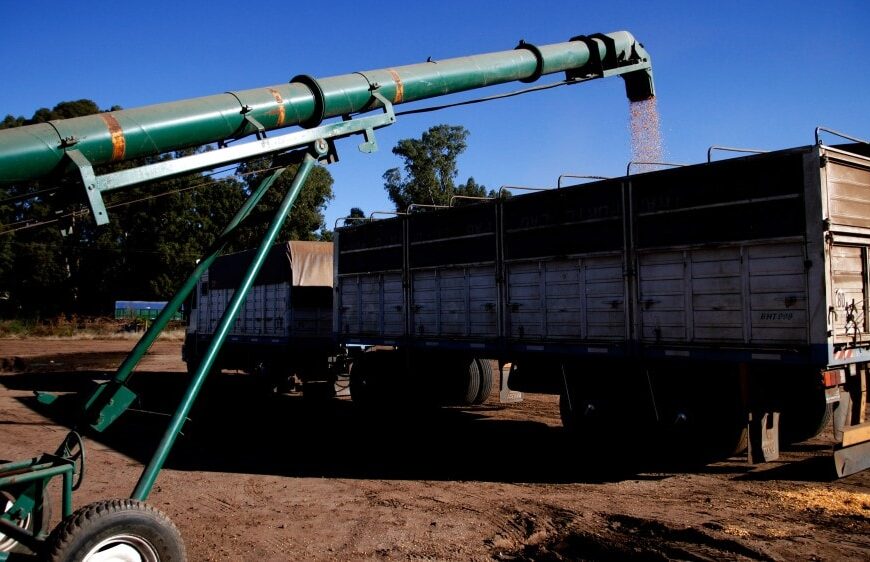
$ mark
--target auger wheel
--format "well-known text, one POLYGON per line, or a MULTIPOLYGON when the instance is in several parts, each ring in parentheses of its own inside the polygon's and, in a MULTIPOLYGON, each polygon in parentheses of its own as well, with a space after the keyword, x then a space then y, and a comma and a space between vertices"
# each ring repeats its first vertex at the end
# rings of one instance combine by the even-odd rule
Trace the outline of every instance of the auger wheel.
POLYGON ((187 560, 183 542, 178 530, 165 514, 146 504, 132 499, 116 499, 97 502, 83 507, 64 520, 53 532, 47 545, 46 559, 52 562, 183 562, 187 560))

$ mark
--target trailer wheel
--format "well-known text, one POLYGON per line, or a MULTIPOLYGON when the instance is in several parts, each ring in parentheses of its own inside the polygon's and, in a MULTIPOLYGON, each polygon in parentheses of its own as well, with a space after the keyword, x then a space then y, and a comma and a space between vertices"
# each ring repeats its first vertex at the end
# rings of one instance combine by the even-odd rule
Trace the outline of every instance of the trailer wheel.
MULTIPOLYGON (((186 361, 186 369, 189 376, 193 377, 196 373, 202 361, 202 357, 197 356, 186 361)), ((222 371, 218 360, 216 360, 209 371, 209 375, 213 375, 218 374, 222 371)))
POLYGON ((575 411, 572 407, 573 405, 566 395, 564 390, 560 393, 559 406, 560 419, 564 429, 569 432, 573 432, 577 430, 577 416, 575 411))
POLYGON ((52 562, 81 562, 109 560, 127 560, 141 562, 186 562, 186 553, 180 533, 166 515, 145 503, 129 499, 117 499, 97 502, 83 507, 64 520, 54 531, 48 542, 47 559, 52 562))
POLYGON ((591 427, 596 425, 597 417, 590 417, 579 411, 582 407, 585 411, 584 405, 590 408, 589 403, 581 404, 579 396, 572 394, 570 401, 564 390, 560 393, 559 406, 560 418, 563 428, 570 433, 578 435, 585 439, 592 437, 591 427))
POLYGON ((458 376, 457 387, 457 402, 461 405, 466 406, 475 404, 481 387, 481 375, 480 366, 477 360, 472 359, 470 360, 462 360, 455 368, 458 376))
POLYGON ((620 421, 611 411, 608 415, 606 408, 603 415, 600 401, 591 397, 595 394, 582 394, 577 386, 572 386, 570 400, 564 387, 560 393, 559 406, 560 419, 564 429, 576 439, 593 442, 606 440, 612 430, 620 421))
POLYGON ((392 364, 392 355, 388 352, 373 351, 365 353, 353 363, 349 378, 349 390, 351 395, 352 403, 363 411, 373 411, 376 405, 385 403, 388 399, 388 394, 392 390, 387 383, 386 379, 390 378, 390 371, 392 364))
POLYGON ((796 402, 786 404, 783 409, 780 425, 780 434, 782 442, 788 444, 798 443, 816 437, 830 424, 833 413, 832 405, 826 403, 823 395, 816 400, 807 400, 802 405, 796 402))
POLYGON ((747 416, 741 395, 739 378, 735 370, 725 367, 705 366, 705 376, 699 376, 699 370, 692 368, 685 370, 670 369, 668 375, 652 379, 652 384, 659 389, 659 412, 665 433, 665 444, 673 448, 677 457, 691 462, 717 460, 734 456, 744 451, 748 443, 747 416))
POLYGON ((493 383, 493 374, 492 365, 490 361, 486 359, 475 359, 479 374, 479 388, 474 400, 473 399, 472 404, 477 405, 483 404, 488 398, 491 392, 493 383))
POLYGON ((336 396, 335 383, 331 381, 304 381, 302 384, 302 389, 303 399, 313 402, 324 402, 336 396))

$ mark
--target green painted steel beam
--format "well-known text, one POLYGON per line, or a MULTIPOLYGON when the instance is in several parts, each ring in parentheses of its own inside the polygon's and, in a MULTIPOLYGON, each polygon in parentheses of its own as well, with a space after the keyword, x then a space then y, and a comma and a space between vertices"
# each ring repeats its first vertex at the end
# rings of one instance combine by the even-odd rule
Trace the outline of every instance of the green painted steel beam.
POLYGON ((167 325, 176 311, 195 288, 200 278, 217 258, 239 226, 250 214, 285 169, 280 168, 262 180, 257 188, 249 197, 230 222, 206 252, 182 286, 164 308, 123 361, 112 381, 98 387, 86 403, 83 414, 84 422, 88 424, 95 430, 101 432, 115 421, 130 405, 123 397, 131 392, 124 386, 130 378, 135 368, 167 325))
MULTIPOLYGON (((266 257, 300 192, 317 161, 310 153, 306 153, 297 170, 292 183, 277 210, 240 285, 234 293, 219 322, 212 339, 186 391, 178 408, 175 412, 153 457, 144 470, 130 498, 142 501, 146 500, 166 459, 209 372, 264 262, 266 257)), ((327 142, 321 139, 312 144, 317 158, 325 156, 328 150, 327 142)), ((272 172, 276 178, 283 170, 272 172)))
POLYGON ((579 37, 567 42, 540 46, 522 43, 516 49, 349 74, 317 80, 307 76, 297 76, 288 83, 39 124, 0 131, 0 185, 38 179, 66 170, 66 153, 75 151, 92 165, 121 161, 233 139, 296 125, 311 127, 328 118, 354 114, 382 107, 382 103, 372 93, 376 91, 394 105, 515 81, 531 82, 546 74, 566 72, 570 79, 581 80, 623 74, 629 99, 642 99, 654 95, 649 55, 630 33, 621 31, 609 34, 579 37))

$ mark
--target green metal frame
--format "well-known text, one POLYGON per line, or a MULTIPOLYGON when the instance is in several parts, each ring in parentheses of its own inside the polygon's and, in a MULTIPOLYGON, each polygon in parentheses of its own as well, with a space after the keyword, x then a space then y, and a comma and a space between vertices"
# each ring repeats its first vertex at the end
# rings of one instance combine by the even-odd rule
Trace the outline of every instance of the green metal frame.
MULTIPOLYGON (((46 489, 51 480, 60 475, 62 480, 61 490, 62 518, 71 515, 73 510, 73 492, 81 483, 84 473, 84 449, 81 437, 74 431, 69 433, 54 454, 46 453, 28 460, 11 462, 0 465, 0 491, 5 491, 7 495, 6 501, 13 502, 0 516, 0 533, 38 552, 48 535, 47 529, 43 527, 47 499, 46 489), (19 525, 26 521, 30 517, 30 529, 19 525), (76 465, 80 469, 76 475, 76 465)), ((0 561, 6 561, 10 553, 0 551, 0 561)))
MULTIPOLYGON (((239 146, 97 177, 83 156, 72 151, 71 161, 78 167, 97 222, 108 221, 100 194, 105 191, 194 171, 202 170, 263 155, 272 155, 276 169, 265 177, 209 248, 178 291, 162 310, 121 364, 112 380, 98 385, 85 403, 81 417, 74 429, 84 425, 100 433, 121 416, 137 397, 127 385, 135 368, 193 290, 201 276, 221 253, 239 228, 289 165, 299 164, 292 182, 276 211, 252 261, 224 314, 212 339, 155 452, 132 492, 131 498, 142 501, 147 499, 172 447, 270 249, 316 163, 337 161, 334 145, 336 139, 361 134, 365 140, 358 147, 363 152, 374 152, 377 148, 373 131, 396 122, 392 105, 377 93, 372 93, 383 105, 383 114, 343 121, 239 146)), ((0 532, 38 552, 47 538, 47 530, 42 528, 42 512, 46 486, 55 476, 63 477, 62 510, 64 518, 72 513, 72 495, 84 472, 83 445, 79 481, 75 481, 76 459, 65 450, 68 437, 55 454, 46 454, 27 460, 0 465, 0 490, 8 492, 14 504, 4 513, 0 514, 0 532), (30 515, 33 530, 23 529, 13 522, 25 520, 30 515)), ((52 394, 40 393, 37 398, 41 403, 50 404, 56 399, 52 394)), ((8 553, 0 552, 0 562, 7 560, 8 553)))

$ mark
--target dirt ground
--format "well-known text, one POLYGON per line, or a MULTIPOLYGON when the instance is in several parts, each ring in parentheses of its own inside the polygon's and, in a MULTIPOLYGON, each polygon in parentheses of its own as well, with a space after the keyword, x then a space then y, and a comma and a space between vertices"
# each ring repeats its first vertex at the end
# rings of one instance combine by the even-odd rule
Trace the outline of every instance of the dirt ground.
MULTIPOLYGON (((615 454, 570 445, 559 423, 556 397, 527 395, 522 403, 501 405, 496 391, 485 405, 375 423, 359 421, 346 397, 318 404, 297 396, 268 394, 251 376, 228 373, 209 381, 149 500, 179 526, 191 561, 223 560, 870 560, 870 470, 839 480, 831 479, 830 446, 823 436, 785 451, 780 462, 749 466, 737 458, 709 465, 680 465, 650 451, 615 454)), ((134 342, 127 340, 0 340, 0 458, 23 459, 56 448, 66 433, 67 416, 41 407, 33 398, 33 389, 72 394, 108 377, 134 342)), ((76 507, 97 500, 129 496, 183 390, 186 379, 178 342, 158 342, 142 363, 132 385, 141 398, 106 433, 87 435, 87 470, 82 488, 76 494, 76 507)))

